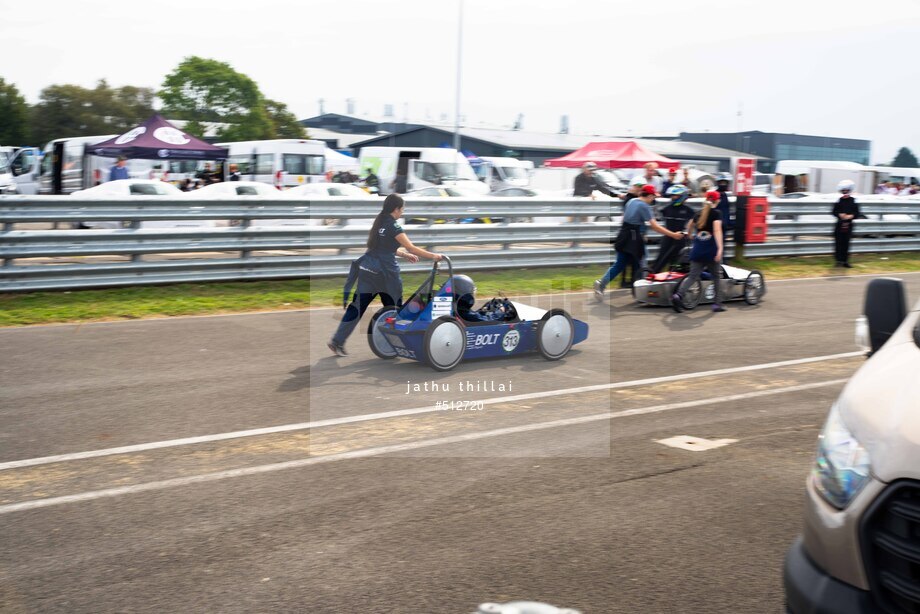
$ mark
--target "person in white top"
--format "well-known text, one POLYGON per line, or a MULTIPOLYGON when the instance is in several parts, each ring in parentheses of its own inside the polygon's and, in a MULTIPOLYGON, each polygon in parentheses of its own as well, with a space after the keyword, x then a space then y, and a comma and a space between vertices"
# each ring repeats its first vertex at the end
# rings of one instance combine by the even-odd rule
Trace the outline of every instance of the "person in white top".
POLYGON ((654 162, 649 162, 644 165, 644 172, 635 176, 634 179, 638 178, 642 178, 645 184, 655 186, 657 193, 662 189, 663 181, 657 171, 658 167, 658 164, 654 162))

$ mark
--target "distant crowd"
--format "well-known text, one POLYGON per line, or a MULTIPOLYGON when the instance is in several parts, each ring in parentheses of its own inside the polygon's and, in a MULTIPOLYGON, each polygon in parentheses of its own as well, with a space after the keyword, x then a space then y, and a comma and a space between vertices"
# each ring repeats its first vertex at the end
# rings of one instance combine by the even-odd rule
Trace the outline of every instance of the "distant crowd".
POLYGON ((879 183, 875 190, 875 194, 880 194, 906 196, 920 194, 920 185, 914 180, 909 184, 891 181, 884 181, 879 183))

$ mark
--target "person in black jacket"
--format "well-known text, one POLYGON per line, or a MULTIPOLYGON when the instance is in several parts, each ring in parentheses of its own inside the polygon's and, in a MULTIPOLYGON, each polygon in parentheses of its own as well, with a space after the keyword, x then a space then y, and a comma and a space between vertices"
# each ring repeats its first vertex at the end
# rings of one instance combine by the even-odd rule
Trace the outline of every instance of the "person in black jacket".
POLYGON ((345 305, 345 313, 337 330, 327 346, 336 356, 348 356, 343 345, 375 297, 379 294, 384 306, 400 306, 402 301, 402 281, 396 257, 400 256, 412 262, 422 258, 438 261, 442 259, 442 255, 425 250, 414 245, 408 238, 398 220, 404 214, 404 199, 398 195, 392 193, 384 201, 381 212, 377 216, 369 232, 366 253, 353 263, 343 291, 343 303, 347 303, 353 286, 357 283, 351 302, 345 305))
POLYGON ((861 217, 859 208, 852 195, 852 191, 855 185, 853 181, 845 180, 838 185, 838 189, 841 193, 841 197, 835 205, 832 213, 836 219, 833 235, 835 242, 835 261, 837 266, 852 268, 849 262, 849 247, 853 232, 855 219, 861 217))
MULTIPOLYGON (((680 232, 684 230, 694 215, 694 211, 686 204, 690 194, 689 189, 680 184, 671 184, 665 195, 671 198, 671 203, 662 207, 660 211, 660 216, 666 228, 671 231, 680 232)), ((664 235, 661 241, 658 256, 650 268, 655 273, 663 271, 675 262, 679 256, 681 251, 686 245, 686 238, 676 240, 664 235)))
POLYGON ((598 168, 594 162, 588 162, 583 165, 583 171, 577 175, 574 181, 574 186, 573 195, 577 197, 591 196, 594 190, 599 191, 610 196, 616 195, 601 181, 594 175, 594 171, 598 168))

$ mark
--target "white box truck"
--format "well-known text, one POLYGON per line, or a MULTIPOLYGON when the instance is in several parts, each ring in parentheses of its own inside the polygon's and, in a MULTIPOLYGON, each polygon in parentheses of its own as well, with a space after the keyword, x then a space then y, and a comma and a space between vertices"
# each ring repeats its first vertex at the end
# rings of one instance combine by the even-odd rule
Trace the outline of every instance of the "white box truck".
POLYGON ((853 180, 856 186, 854 192, 862 194, 870 194, 875 191, 874 173, 862 165, 854 162, 840 161, 797 160, 782 160, 777 162, 774 178, 774 191, 777 195, 796 192, 835 193, 840 180, 853 180))
POLYGON ((397 175, 406 178, 404 192, 434 186, 453 186, 466 189, 479 194, 488 194, 489 187, 479 180, 467 159, 455 149, 434 147, 363 147, 360 152, 359 160, 361 171, 365 172, 370 167, 379 178, 381 194, 388 194, 402 187, 397 185, 397 175))

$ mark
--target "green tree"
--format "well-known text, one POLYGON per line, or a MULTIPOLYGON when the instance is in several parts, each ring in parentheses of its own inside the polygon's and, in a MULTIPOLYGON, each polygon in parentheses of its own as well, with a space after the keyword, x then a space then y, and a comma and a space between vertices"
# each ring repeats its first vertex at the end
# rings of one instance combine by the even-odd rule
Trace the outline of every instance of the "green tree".
POLYGON ((308 138, 306 130, 299 122, 294 114, 288 110, 287 105, 270 99, 263 99, 263 105, 272 124, 274 138, 308 138))
POLYGON ((21 145, 26 144, 28 137, 28 116, 29 108, 24 98, 19 92, 15 85, 11 83, 7 84, 4 79, 0 76, 0 144, 13 145, 21 145))
POLYGON ((273 126, 257 84, 249 77, 234 70, 229 64, 211 59, 192 56, 184 59, 166 78, 158 95, 164 104, 164 113, 171 118, 193 121, 193 128, 200 128, 201 122, 217 122, 229 124, 218 132, 220 140, 268 139, 272 137, 273 126))
POLYGON ((154 93, 152 89, 128 86, 112 89, 105 80, 100 80, 93 90, 70 84, 50 86, 41 91, 39 103, 31 109, 30 117, 31 137, 37 143, 43 143, 55 138, 78 136, 91 136, 124 132, 152 115, 154 93))
POLYGON ((920 168, 917 157, 912 153, 910 149, 906 147, 901 147, 891 164, 892 167, 913 168, 920 168))

